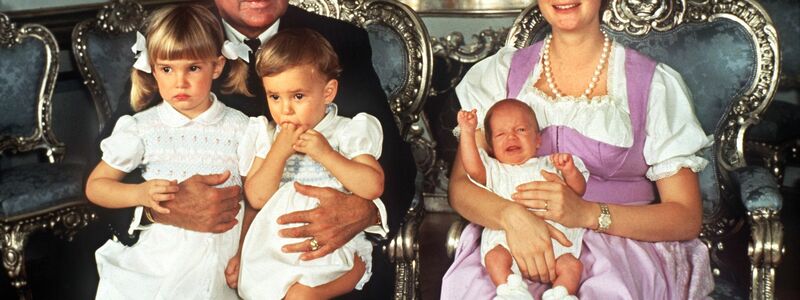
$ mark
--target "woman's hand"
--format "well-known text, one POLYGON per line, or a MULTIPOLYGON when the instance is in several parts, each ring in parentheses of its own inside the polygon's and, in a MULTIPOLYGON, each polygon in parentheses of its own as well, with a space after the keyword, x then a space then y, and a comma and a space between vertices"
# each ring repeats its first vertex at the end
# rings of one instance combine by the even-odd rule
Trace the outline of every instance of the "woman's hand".
POLYGON ((522 207, 516 205, 509 208, 508 212, 503 214, 504 218, 503 222, 510 251, 518 265, 523 277, 530 280, 547 283, 555 278, 555 259, 552 244, 551 237, 566 247, 573 245, 563 233, 551 226, 522 207))
POLYGON ((564 182, 560 177, 553 173, 541 171, 542 176, 548 181, 536 181, 522 184, 517 187, 517 192, 512 195, 512 199, 528 208, 533 209, 533 213, 548 220, 551 220, 567 227, 578 228, 588 228, 592 227, 592 204, 579 196, 568 186, 564 182))

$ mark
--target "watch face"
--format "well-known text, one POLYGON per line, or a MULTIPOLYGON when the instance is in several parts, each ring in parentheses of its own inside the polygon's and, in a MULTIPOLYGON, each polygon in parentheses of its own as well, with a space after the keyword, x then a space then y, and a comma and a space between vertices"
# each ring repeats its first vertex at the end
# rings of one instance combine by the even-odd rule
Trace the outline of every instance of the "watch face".
POLYGON ((611 219, 610 215, 606 214, 604 214, 599 217, 599 223, 600 227, 605 228, 606 228, 610 225, 611 221, 611 219))

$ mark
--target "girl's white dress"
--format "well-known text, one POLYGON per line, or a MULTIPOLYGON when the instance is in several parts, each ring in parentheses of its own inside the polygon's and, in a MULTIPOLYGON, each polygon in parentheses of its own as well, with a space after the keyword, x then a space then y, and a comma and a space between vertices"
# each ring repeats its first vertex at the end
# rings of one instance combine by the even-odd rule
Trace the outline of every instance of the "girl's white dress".
MULTIPOLYGON (((252 155, 243 155, 253 146, 239 143, 248 123, 248 116, 226 106, 211 93, 212 106, 194 119, 190 119, 181 114, 166 102, 131 116, 123 116, 118 120, 112 134, 101 142, 102 160, 112 167, 127 173, 141 167, 144 180, 161 179, 182 181, 195 174, 212 174, 230 171, 231 177, 218 187, 241 185, 240 169, 247 169, 252 161, 252 155)), ((221 234, 197 232, 157 223, 142 232, 137 243, 129 248, 110 239, 95 253, 100 279, 96 299, 238 299, 236 292, 227 286, 224 275, 224 269, 229 259, 237 253, 241 225, 221 234)), ((236 217, 241 222, 243 211, 236 217)))
MULTIPOLYGON (((346 192, 341 183, 327 170, 320 164, 303 154, 294 154, 287 161, 279 188, 258 213, 248 230, 243 246, 239 282, 239 294, 245 299, 280 299, 284 297, 289 287, 296 282, 311 287, 327 283, 337 278, 353 268, 356 254, 366 265, 366 271, 355 289, 361 289, 371 276, 372 253, 372 245, 365 237, 364 232, 360 233, 338 250, 321 258, 309 261, 301 261, 298 253, 285 253, 280 250, 282 246, 307 240, 295 238, 283 238, 278 235, 278 231, 284 228, 295 227, 302 224, 279 225, 276 221, 278 217, 290 212, 312 209, 318 205, 319 201, 296 192, 293 182, 322 187, 329 187, 346 192)), ((349 159, 366 153, 379 159, 382 149, 382 130, 379 121, 370 115, 362 113, 351 119, 337 115, 336 105, 329 105, 325 116, 314 129, 324 135, 331 147, 349 159)), ((250 119, 247 137, 255 140, 257 156, 262 158, 266 156, 279 130, 263 116, 250 119)))
MULTIPOLYGON (((547 156, 531 158, 522 164, 514 165, 503 163, 488 155, 483 149, 479 149, 480 157, 485 167, 486 173, 486 188, 506 199, 511 199, 511 195, 515 192, 518 185, 534 181, 547 181, 541 175, 540 171, 543 170, 561 175, 547 156)), ((554 255, 557 258, 563 254, 570 253, 576 258, 580 257, 582 239, 585 228, 568 228, 558 223, 546 220, 550 224, 564 233, 572 243, 572 247, 566 247, 554 240, 552 240, 554 255)), ((506 238, 505 231, 484 228, 481 237, 481 263, 485 266, 485 254, 499 245, 509 249, 506 238)), ((572 156, 574 164, 584 178, 588 181, 589 173, 581 159, 576 156, 572 156)), ((519 270, 517 265, 514 261, 512 267, 518 275, 519 270)))

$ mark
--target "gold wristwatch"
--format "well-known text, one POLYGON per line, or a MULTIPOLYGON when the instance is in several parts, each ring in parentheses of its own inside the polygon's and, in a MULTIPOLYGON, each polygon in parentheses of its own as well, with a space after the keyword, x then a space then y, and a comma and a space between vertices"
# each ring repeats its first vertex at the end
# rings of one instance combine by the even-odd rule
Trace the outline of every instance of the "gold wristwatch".
POLYGON ((598 225, 597 229, 595 229, 596 232, 601 233, 606 231, 610 226, 612 222, 610 211, 607 204, 603 203, 598 203, 601 211, 599 216, 598 217, 598 225))

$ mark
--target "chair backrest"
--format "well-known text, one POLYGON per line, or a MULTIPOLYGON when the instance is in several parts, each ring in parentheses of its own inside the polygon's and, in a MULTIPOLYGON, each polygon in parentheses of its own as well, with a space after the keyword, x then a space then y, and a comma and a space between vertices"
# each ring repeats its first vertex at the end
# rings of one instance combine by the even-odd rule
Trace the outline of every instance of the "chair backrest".
POLYGON ((120 97, 129 91, 125 87, 130 78, 130 72, 134 59, 134 54, 130 49, 136 40, 136 30, 140 29, 145 19, 146 14, 141 5, 131 0, 115 0, 102 7, 95 19, 86 20, 76 25, 72 33, 72 45, 74 56, 79 70, 84 79, 84 83, 89 90, 97 112, 99 128, 101 130, 118 106, 120 97))
POLYGON ((43 149, 51 163, 62 160, 65 148, 55 137, 52 127, 51 112, 52 105, 51 101, 58 71, 58 47, 52 33, 43 26, 36 24, 25 24, 18 29, 5 14, 0 13, 0 108, 0 153, 13 152, 25 152, 37 149, 43 149))
POLYGON ((365 29, 368 33, 372 50, 373 65, 401 130, 406 138, 415 131, 411 125, 419 121, 421 110, 429 90, 432 71, 432 53, 427 30, 419 17, 407 6, 399 2, 386 0, 289 0, 290 4, 318 14, 346 21, 365 29))

